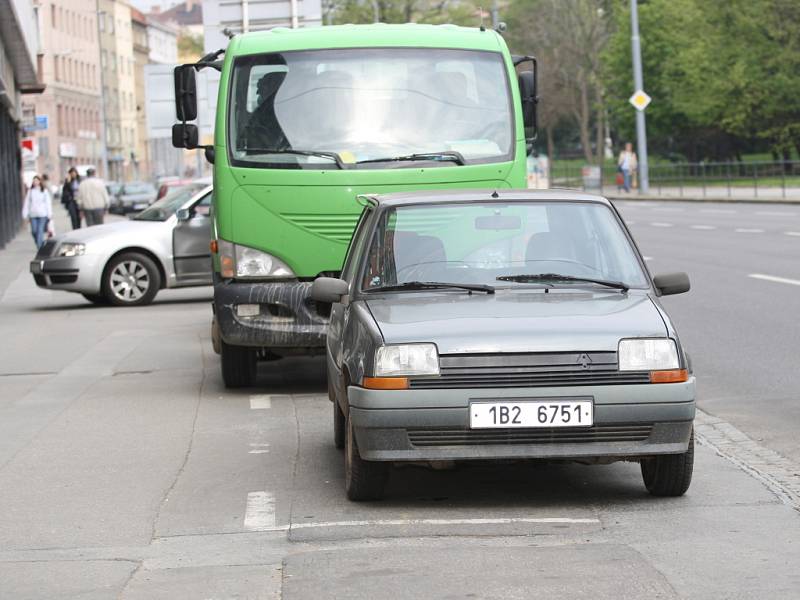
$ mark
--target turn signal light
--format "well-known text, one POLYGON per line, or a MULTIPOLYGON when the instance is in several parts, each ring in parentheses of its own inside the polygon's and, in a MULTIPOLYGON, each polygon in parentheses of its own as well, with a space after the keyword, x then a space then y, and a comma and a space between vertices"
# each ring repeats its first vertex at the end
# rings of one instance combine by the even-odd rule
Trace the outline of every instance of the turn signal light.
POLYGON ((217 240, 211 240, 210 243, 210 250, 212 254, 216 254, 218 251, 218 244, 217 240))
POLYGON ((685 369, 675 369, 669 370, 650 371, 650 383, 673 383, 686 382, 688 379, 688 371, 685 369))
POLYGON ((409 388, 409 382, 408 378, 402 377, 364 377, 362 381, 362 387, 369 389, 390 390, 403 390, 409 388))

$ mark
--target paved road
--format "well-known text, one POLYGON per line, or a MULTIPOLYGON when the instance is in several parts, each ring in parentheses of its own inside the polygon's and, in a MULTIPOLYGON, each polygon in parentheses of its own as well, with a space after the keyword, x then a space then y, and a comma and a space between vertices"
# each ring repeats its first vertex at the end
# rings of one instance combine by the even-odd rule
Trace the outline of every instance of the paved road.
POLYGON ((669 306, 693 353, 706 410, 697 429, 706 444, 698 448, 695 481, 686 497, 656 500, 645 494, 636 465, 587 466, 525 465, 480 466, 436 472, 413 467, 394 471, 385 502, 353 505, 344 499, 342 457, 333 447, 322 360, 298 359, 263 365, 256 389, 234 393, 224 390, 208 337, 209 289, 162 293, 153 306, 134 309, 97 308, 74 296, 37 290, 23 270, 29 239, 23 236, 0 255, 0 469, 0 598, 284 598, 289 600, 327 598, 790 598, 800 591, 800 516, 771 470, 769 448, 784 450, 791 460, 799 457, 787 428, 797 421, 797 387, 790 374, 796 357, 798 286, 747 277, 753 273, 800 279, 797 261, 799 238, 782 232, 800 230, 799 218, 754 214, 777 209, 736 207, 737 213, 692 213, 684 204, 622 207, 655 271, 684 268, 693 275, 694 293, 669 299, 669 306), (764 233, 736 233, 736 228, 765 229, 764 233), (690 229, 692 224, 718 226, 716 230, 690 229))

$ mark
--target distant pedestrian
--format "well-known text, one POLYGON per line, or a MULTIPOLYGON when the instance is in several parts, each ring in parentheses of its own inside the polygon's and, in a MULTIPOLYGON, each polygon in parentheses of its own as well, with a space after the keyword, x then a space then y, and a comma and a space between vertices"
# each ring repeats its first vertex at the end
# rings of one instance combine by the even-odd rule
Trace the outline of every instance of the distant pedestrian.
POLYGON ((81 220, 80 213, 77 202, 78 191, 81 179, 76 169, 72 166, 68 172, 67 176, 62 189, 61 198, 61 203, 69 214, 73 230, 81 227, 81 220))
POLYGON ((23 205, 22 213, 23 219, 29 220, 31 228, 31 232, 38 249, 43 245, 47 229, 48 223, 52 217, 52 199, 49 191, 44 186, 41 179, 38 175, 33 178, 31 186, 26 195, 23 205))
POLYGON ((627 142, 624 149, 620 154, 618 160, 618 168, 623 177, 623 186, 626 192, 630 192, 632 175, 638 167, 638 161, 636 153, 632 150, 632 143, 627 142))
POLYGON ((85 218, 87 227, 90 226, 103 224, 104 216, 109 205, 109 197, 104 182, 95 176, 95 169, 91 168, 87 170, 87 176, 79 185, 77 197, 77 203, 85 218))

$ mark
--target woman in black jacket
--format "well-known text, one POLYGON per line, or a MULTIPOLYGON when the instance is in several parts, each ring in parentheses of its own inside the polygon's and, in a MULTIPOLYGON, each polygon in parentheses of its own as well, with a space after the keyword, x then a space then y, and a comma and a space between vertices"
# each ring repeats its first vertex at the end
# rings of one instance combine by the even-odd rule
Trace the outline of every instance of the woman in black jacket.
POLYGON ((79 209, 76 201, 77 197, 78 188, 80 184, 80 177, 76 169, 73 167, 69 169, 68 174, 62 189, 61 202, 69 214, 73 230, 81 227, 81 218, 79 209))

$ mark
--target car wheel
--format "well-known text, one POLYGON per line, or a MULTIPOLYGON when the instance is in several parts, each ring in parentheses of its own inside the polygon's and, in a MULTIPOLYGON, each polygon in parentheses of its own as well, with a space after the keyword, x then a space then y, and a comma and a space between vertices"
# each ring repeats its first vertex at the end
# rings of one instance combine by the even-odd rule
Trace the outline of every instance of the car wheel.
POLYGON ((333 397, 333 420, 334 440, 334 444, 337 449, 341 449, 345 448, 346 440, 346 420, 337 400, 333 397))
POLYGON ((109 305, 109 300, 105 295, 101 294, 82 294, 83 297, 90 302, 97 305, 109 305))
POLYGON ((694 434, 692 430, 687 452, 680 454, 655 456, 641 461, 641 471, 645 486, 651 495, 668 497, 681 496, 688 490, 691 482, 693 470, 694 442, 694 434))
POLYGON ((129 252, 117 256, 108 263, 103 276, 103 292, 110 303, 119 306, 139 306, 151 303, 158 291, 161 285, 160 273, 154 262, 148 256, 135 252, 129 252))
POLYGON ((348 499, 355 501, 380 500, 383 496, 384 489, 389 473, 389 464, 385 462, 371 461, 364 460, 360 457, 351 420, 349 415, 346 420, 345 463, 345 486, 348 499))
POLYGON ((220 339, 220 358, 222 375, 224 383, 227 388, 235 388, 248 387, 252 386, 255 380, 257 360, 256 359, 256 350, 249 347, 230 345, 220 339))

